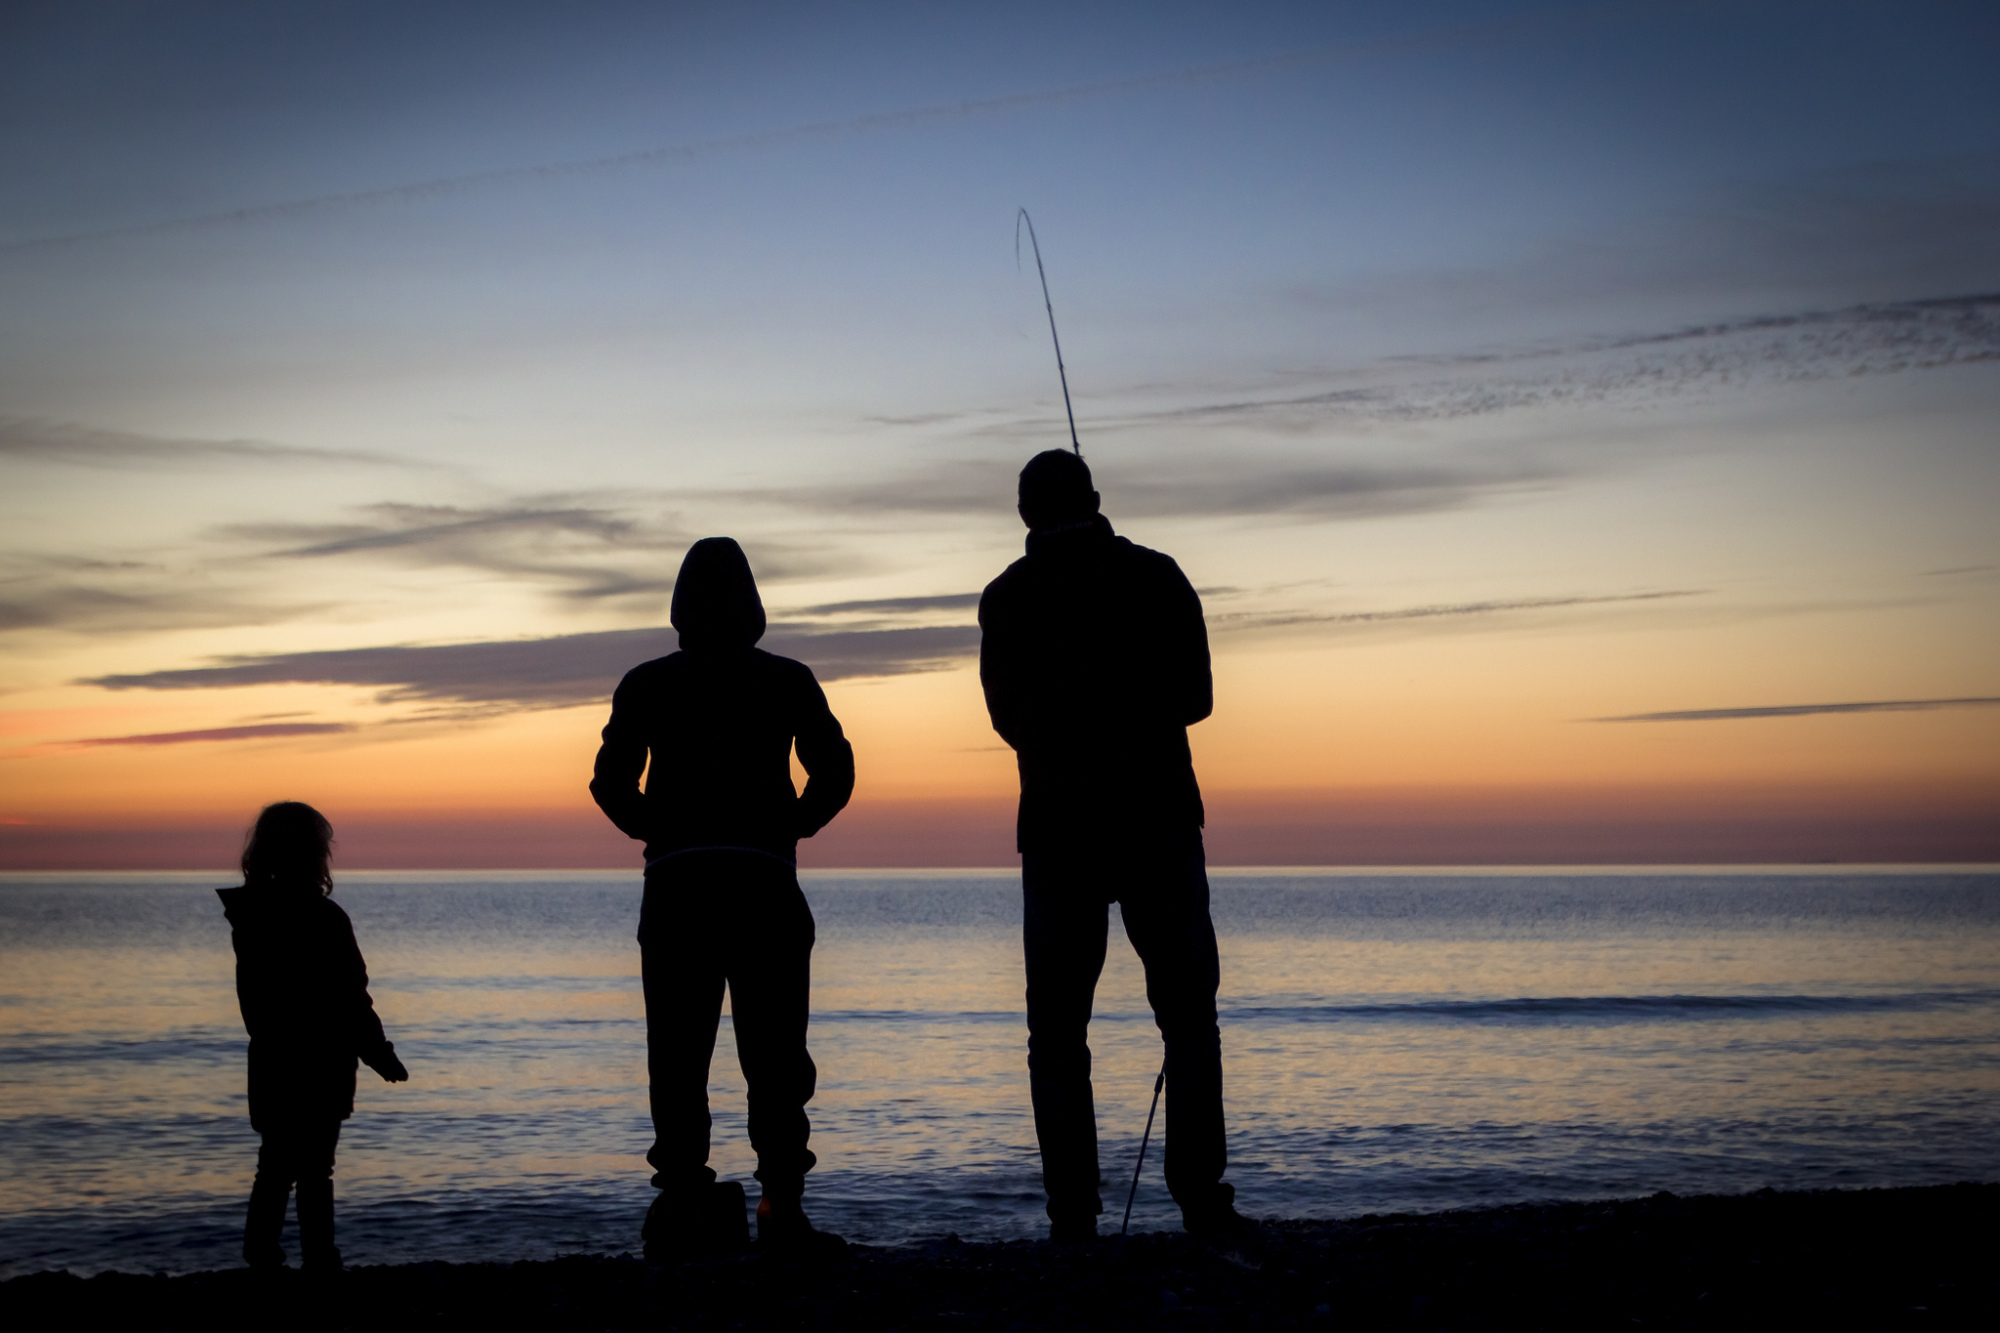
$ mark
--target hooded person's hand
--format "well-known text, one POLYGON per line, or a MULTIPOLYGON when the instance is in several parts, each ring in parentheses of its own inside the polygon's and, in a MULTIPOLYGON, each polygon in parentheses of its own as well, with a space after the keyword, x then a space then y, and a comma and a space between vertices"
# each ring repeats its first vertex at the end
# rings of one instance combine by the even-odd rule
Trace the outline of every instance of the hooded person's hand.
POLYGON ((369 1061, 370 1066, 387 1082, 394 1083, 406 1082, 409 1078, 409 1071, 400 1059, 391 1051, 378 1059, 369 1061))

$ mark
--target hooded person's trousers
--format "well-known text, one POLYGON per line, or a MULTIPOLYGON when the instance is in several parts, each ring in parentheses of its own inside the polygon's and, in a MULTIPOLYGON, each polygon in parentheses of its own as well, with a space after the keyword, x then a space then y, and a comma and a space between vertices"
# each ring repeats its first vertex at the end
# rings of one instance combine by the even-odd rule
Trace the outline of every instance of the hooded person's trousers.
POLYGON ((255 1266, 282 1264, 280 1239, 288 1200, 296 1186, 296 1208, 303 1262, 310 1266, 340 1259, 334 1241, 332 1173, 342 1121, 335 1116, 280 1121, 262 1131, 256 1172, 245 1227, 244 1258, 255 1266))
POLYGON ((1216 1000, 1220 968, 1202 848, 1198 838, 1173 850, 1029 851, 1023 858, 1024 928, 1031 1093, 1051 1218, 1102 1214, 1088 1028, 1095 988, 1106 957, 1109 903, 1119 902, 1126 932, 1144 966, 1147 996, 1166 1047, 1165 1179, 1183 1212, 1201 1212, 1230 1202, 1234 1190, 1220 1181, 1227 1164, 1216 1000))
POLYGON ((709 1075, 725 988, 728 992, 738 1056, 747 1086, 748 1130, 765 1198, 795 1202, 816 1159, 807 1146, 810 1128, 805 1108, 816 1088, 816 1070, 806 1046, 814 921, 791 866, 768 855, 731 849, 689 851, 660 861, 647 873, 639 934, 647 1028, 650 1099, 656 1141, 647 1155, 656 1188, 672 1193, 698 1193, 716 1180, 708 1161, 710 1144, 709 1075))

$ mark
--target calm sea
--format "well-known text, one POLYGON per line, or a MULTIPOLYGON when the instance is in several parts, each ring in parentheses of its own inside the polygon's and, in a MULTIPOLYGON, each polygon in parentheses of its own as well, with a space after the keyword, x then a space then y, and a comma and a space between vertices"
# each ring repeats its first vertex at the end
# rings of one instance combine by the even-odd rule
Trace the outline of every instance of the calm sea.
MULTIPOLYGON (((1256 1216, 1338 1216, 1549 1199, 2000 1179, 2000 872, 1980 870, 1215 872, 1232 1167, 1242 1209, 1256 1216)), ((649 1197, 635 878, 621 873, 348 873, 336 886, 370 962, 377 1004, 414 1078, 392 1088, 365 1071, 337 1169, 341 1243, 351 1262, 503 1259, 631 1249, 649 1197)), ((257 1141, 244 1114, 244 1047, 215 875, 0 875, 0 1277, 46 1268, 186 1271, 233 1264, 257 1141)), ((818 1222, 860 1241, 1026 1237, 1043 1226, 1025 1067, 1017 876, 999 872, 818 872, 805 880, 818 923, 811 1046, 821 1071, 808 1205, 818 1222)), ((1116 920, 1093 1031, 1107 1198, 1122 1203, 1161 1050, 1116 920)), ((718 1170, 748 1180, 742 1091, 725 1018, 713 1078, 718 1170)), ((1135 1230, 1175 1225, 1155 1145, 1139 1194, 1135 1230)))

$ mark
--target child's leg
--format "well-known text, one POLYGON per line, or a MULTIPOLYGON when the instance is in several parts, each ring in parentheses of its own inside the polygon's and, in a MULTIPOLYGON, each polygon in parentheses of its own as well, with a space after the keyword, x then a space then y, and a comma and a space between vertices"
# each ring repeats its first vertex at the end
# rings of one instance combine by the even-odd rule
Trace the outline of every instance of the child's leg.
POLYGON ((297 1127, 297 1209, 303 1266, 309 1270, 338 1270, 341 1266, 341 1254, 334 1244, 333 1194, 332 1175, 341 1122, 337 1119, 306 1123, 297 1127))
POLYGON ((242 1252, 245 1262, 254 1268, 280 1267, 286 1259, 280 1242, 286 1207, 297 1172, 295 1139, 281 1129, 261 1134, 257 1170, 249 1204, 242 1252))

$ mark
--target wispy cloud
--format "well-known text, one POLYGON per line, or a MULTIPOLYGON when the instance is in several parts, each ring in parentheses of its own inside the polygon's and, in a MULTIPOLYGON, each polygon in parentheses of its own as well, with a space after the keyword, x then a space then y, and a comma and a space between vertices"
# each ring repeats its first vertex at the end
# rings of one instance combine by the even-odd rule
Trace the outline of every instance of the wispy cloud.
POLYGON ((1545 462, 1466 459, 1413 466, 1342 464, 1319 467, 1243 467, 1167 477, 1148 475, 1112 477, 1117 511, 1140 518, 1186 515, 1282 516, 1324 519, 1357 519, 1421 514, 1460 507, 1492 494, 1550 486, 1579 470, 1545 462))
POLYGON ((1705 595, 1709 589, 1676 589, 1600 595, 1582 595, 1484 600, 1464 603, 1434 604, 1374 611, 1332 612, 1224 613, 1210 618, 1218 629, 1262 629, 1299 626, 1335 626, 1487 616, 1504 613, 1623 603, 1640 603, 1705 595))
MULTIPOLYGON (((264 557, 295 560, 376 559, 416 568, 464 568, 529 583, 554 584, 559 597, 576 602, 635 596, 660 601, 671 591, 681 555, 699 534, 684 529, 673 515, 635 513, 626 507, 575 499, 530 497, 507 504, 479 507, 386 502, 356 507, 352 522, 238 524, 213 531, 213 537, 262 545, 264 557)), ((756 542, 753 557, 760 581, 769 582, 819 575, 842 566, 846 558, 831 550, 773 541, 756 542)))
POLYGON ((1273 295, 1279 308, 1366 315, 1374 326, 1452 329, 1520 329, 1524 318, 1574 326, 1592 311, 1629 311, 1639 304, 1658 309, 1707 309, 1730 316, 1803 307, 1829 309, 1922 296, 1993 291, 2000 278, 2000 153, 1990 152, 1889 159, 1730 178, 1683 195, 1677 204, 1549 240, 1528 253, 1479 266, 1369 272, 1363 276, 1291 285, 1273 295))
POLYGON ((213 535, 275 547, 268 555, 301 561, 370 556, 410 566, 469 568, 531 582, 555 582, 566 599, 591 600, 638 594, 662 595, 671 589, 677 557, 693 539, 669 522, 647 521, 608 507, 524 503, 482 508, 385 502, 359 508, 360 521, 347 523, 233 525, 213 535))
MULTIPOLYGON (((438 645, 402 645, 284 654, 231 656, 202 667, 97 677, 79 682, 113 690, 192 690, 280 684, 334 684, 375 688, 381 704, 414 702, 529 709, 566 707, 606 699, 620 677, 636 663, 674 651, 678 639, 669 628, 646 628, 517 640, 438 645)), ((939 670, 978 651, 978 630, 972 626, 817 632, 810 626, 778 622, 760 645, 769 651, 808 662, 822 681, 939 670)))
POLYGON ((142 468, 173 469, 251 464, 285 466, 338 464, 405 468, 421 465, 408 460, 362 451, 304 447, 254 440, 214 440, 155 436, 98 429, 70 423, 0 418, 0 458, 53 462, 86 467, 122 469, 142 468))
POLYGON ((1453 358, 1405 358, 1406 373, 1393 376, 1394 363, 1346 374, 1378 382, 1347 384, 1307 394, 1236 398, 1097 418, 1092 431, 1157 430, 1164 426, 1247 426, 1287 434, 1301 434, 1335 425, 1366 426, 1435 422, 1535 409, 1649 405, 1663 400, 1808 381, 1894 374, 2000 360, 2000 293, 1906 301, 1740 319, 1641 335, 1587 340, 1563 346, 1453 358))
POLYGON ((115 586, 27 577, 0 580, 0 633, 45 630, 98 635, 144 631, 266 625, 295 620, 329 609, 322 603, 287 603, 265 600, 243 589, 194 580, 191 586, 173 586, 170 575, 153 575, 138 583, 115 586))
POLYGON ((235 726, 176 732, 79 739, 65 744, 72 747, 103 747, 126 746, 148 747, 207 742, 223 742, 338 734, 356 730, 351 723, 273 723, 269 724, 235 726))
MULTIPOLYGON (((1551 462, 1484 458, 1445 459, 1418 464, 1383 464, 1338 461, 1317 465, 1249 456, 1235 458, 1228 467, 1178 465, 1170 470, 1112 464, 1095 469, 1108 514, 1134 517, 1287 515, 1304 518, 1348 519, 1425 513, 1462 506, 1484 495, 1551 485, 1581 469, 1551 462)), ((945 515, 1007 513, 1014 506, 1019 459, 957 462, 867 485, 776 490, 744 494, 740 498, 835 514, 898 512, 945 515)))
POLYGON ((1826 715, 1923 711, 2000 705, 2000 696, 1911 700, 1901 700, 1705 709, 1669 711, 1589 719, 1595 722, 1673 722, 1729 720, 1826 715))
POLYGON ((824 604, 801 609, 797 614, 812 616, 830 616, 850 614, 900 615, 937 611, 958 611, 976 608, 981 598, 981 593, 964 593, 850 601, 824 604))
MULTIPOLYGON (((1175 453, 1116 451, 1093 462, 1108 514, 1135 516, 1285 517, 1308 521, 1372 519, 1455 509, 1506 494, 1550 489, 1637 462, 1594 451, 1586 455, 1541 444, 1372 459, 1362 443, 1381 429, 1529 413, 1649 410, 1671 401, 1696 401, 1808 382, 1892 375, 2000 361, 2000 293, 1769 315, 1477 355, 1397 358, 1370 365, 1291 374, 1292 392, 1264 395, 1247 392, 1163 406, 1115 407, 1115 399, 1157 402, 1160 386, 1142 386, 1101 398, 1082 423, 1089 439, 1139 433, 1178 445, 1175 453)), ((729 497, 827 514, 993 514, 1011 508, 1023 448, 1061 436, 1060 418, 979 417, 952 433, 967 441, 1006 440, 1008 456, 951 460, 922 470, 865 482, 742 492, 729 497)))

